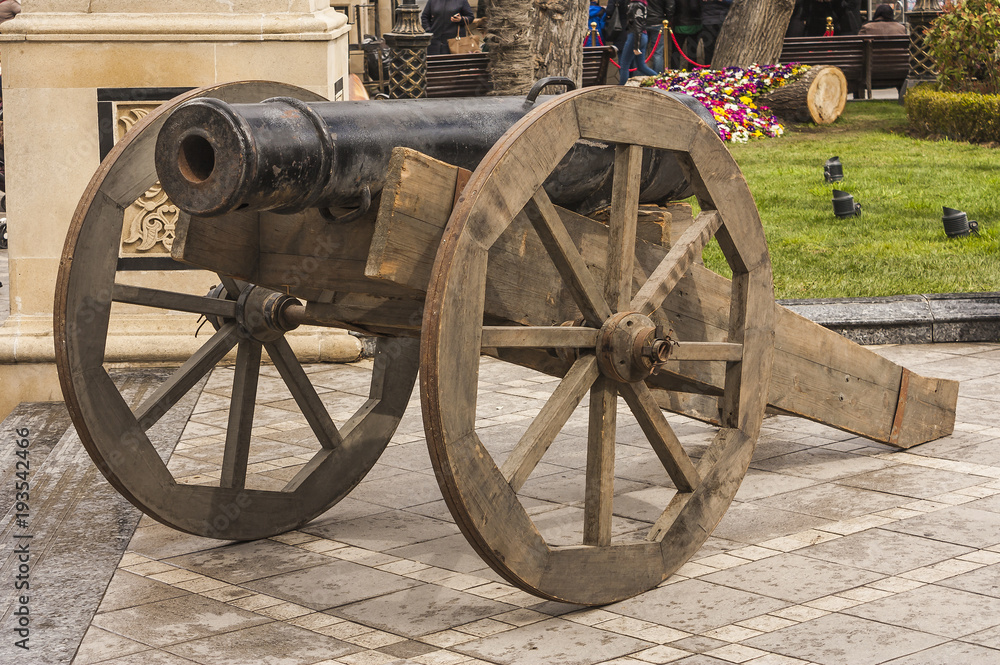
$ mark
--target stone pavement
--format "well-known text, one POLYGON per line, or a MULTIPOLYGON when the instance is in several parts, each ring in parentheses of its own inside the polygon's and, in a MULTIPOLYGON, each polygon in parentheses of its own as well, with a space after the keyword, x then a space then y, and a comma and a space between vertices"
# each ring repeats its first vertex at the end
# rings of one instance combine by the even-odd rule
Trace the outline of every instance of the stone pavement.
MULTIPOLYGON (((479 559, 456 528, 440 496, 426 449, 416 394, 381 461, 347 499, 302 529, 256 543, 222 543, 179 533, 144 517, 128 538, 139 514, 116 496, 87 462, 71 429, 45 454, 42 429, 34 435, 38 456, 87 469, 53 533, 36 533, 33 581, 43 599, 34 607, 33 657, 11 650, 8 606, 3 617, 0 663, 150 664, 401 665, 502 664, 721 664, 922 665, 1000 662, 1000 429, 995 424, 1000 391, 1000 346, 994 343, 881 346, 876 350, 922 374, 963 380, 955 435, 903 452, 790 416, 768 418, 749 472, 733 504, 704 548, 659 589, 598 609, 542 601, 507 585, 479 559), (44 565, 61 555, 60 536, 87 566, 44 565), (58 588, 63 609, 42 602, 58 588), (58 639, 63 646, 43 656, 58 639)), ((580 543, 586 440, 586 400, 520 492, 550 542, 580 543)), ((170 469, 186 482, 209 483, 217 480, 232 369, 222 367, 178 408, 172 422, 170 469)), ((312 452, 304 422, 273 370, 264 368, 251 453, 251 487, 280 487, 312 452)), ((510 449, 555 385, 549 378, 486 359, 482 365, 478 416, 481 435, 495 454, 510 449)), ((659 513, 668 480, 654 454, 625 426, 616 457, 616 539, 640 537, 659 513)), ((341 423, 365 399, 370 363, 307 367, 335 419, 341 423)), ((692 457, 702 450, 713 428, 673 415, 670 420, 692 457)), ((24 404, 3 426, 16 426, 38 415, 24 404)))

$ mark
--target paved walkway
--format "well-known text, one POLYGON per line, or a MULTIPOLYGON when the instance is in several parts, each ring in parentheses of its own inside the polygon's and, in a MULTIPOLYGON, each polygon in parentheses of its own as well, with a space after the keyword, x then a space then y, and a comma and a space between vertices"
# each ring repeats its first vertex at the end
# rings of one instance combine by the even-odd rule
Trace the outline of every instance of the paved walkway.
MULTIPOLYGON (((51 634, 79 632, 66 643, 65 656, 34 661, 11 651, 6 615, 0 662, 207 665, 262 663, 279 665, 628 664, 656 663, 719 664, 923 665, 1000 662, 1000 429, 994 425, 1000 391, 1000 344, 881 346, 878 351, 922 374, 963 380, 955 435, 902 453, 814 423, 786 417, 769 418, 737 499, 703 550, 662 586, 635 598, 594 610, 544 601, 510 587, 487 568, 460 535, 440 497, 424 442, 418 402, 414 399, 388 449, 369 476, 339 505, 301 530, 258 542, 230 544, 184 535, 143 517, 130 540, 122 533, 137 513, 102 491, 108 524, 86 529, 87 511, 61 522, 91 565, 68 572, 69 598, 93 594, 96 615, 54 621, 36 606, 34 641, 39 659, 51 634), (116 537, 129 544, 104 573, 98 564, 116 537)), ((585 403, 520 492, 549 539, 580 542, 585 444, 585 403)), ((311 453, 303 421, 275 374, 265 372, 254 432, 250 487, 280 486, 311 453)), ((210 482, 217 477, 232 369, 218 368, 174 425, 183 430, 169 465, 186 482, 210 482)), ((496 451, 511 447, 555 384, 544 377, 486 360, 481 371, 480 432, 496 451)), ((666 476, 649 448, 627 440, 618 446, 615 534, 624 539, 643 533, 660 510, 666 476)), ((366 396, 369 364, 308 368, 336 419, 341 423, 366 396)), ((687 449, 696 455, 713 430, 696 422, 671 417, 687 449)), ((54 583, 39 570, 35 577, 43 595, 54 583)), ((72 431, 64 444, 79 451, 72 431)))

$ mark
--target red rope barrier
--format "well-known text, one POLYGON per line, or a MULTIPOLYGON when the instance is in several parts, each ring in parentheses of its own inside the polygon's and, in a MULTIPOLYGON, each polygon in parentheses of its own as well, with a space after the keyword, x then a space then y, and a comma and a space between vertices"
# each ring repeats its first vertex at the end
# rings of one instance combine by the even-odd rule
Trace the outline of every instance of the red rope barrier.
POLYGON ((677 41, 676 37, 671 30, 671 37, 675 46, 680 54, 687 62, 696 67, 701 68, 709 68, 708 65, 699 64, 690 59, 683 51, 677 41))
POLYGON ((583 46, 586 47, 594 34, 596 34, 598 45, 604 46, 603 40, 601 36, 599 31, 595 31, 594 33, 588 33, 587 37, 585 38, 583 46))

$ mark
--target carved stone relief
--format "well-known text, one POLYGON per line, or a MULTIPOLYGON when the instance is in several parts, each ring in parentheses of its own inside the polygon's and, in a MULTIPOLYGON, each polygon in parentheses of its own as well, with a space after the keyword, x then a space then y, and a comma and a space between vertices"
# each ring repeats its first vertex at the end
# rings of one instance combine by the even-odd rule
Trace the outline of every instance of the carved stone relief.
MULTIPOLYGON (((121 255, 169 255, 173 243, 175 227, 180 211, 169 201, 158 181, 137 199, 124 213, 121 255)), ((130 102, 115 102, 115 141, 120 140, 130 128, 158 106, 160 102, 130 102)))

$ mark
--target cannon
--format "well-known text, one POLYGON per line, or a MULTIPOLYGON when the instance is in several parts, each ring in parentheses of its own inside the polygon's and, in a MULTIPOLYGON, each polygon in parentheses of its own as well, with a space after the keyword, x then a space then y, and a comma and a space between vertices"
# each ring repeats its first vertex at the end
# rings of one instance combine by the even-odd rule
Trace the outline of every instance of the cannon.
POLYGON ((657 586, 696 552, 723 516, 745 475, 766 412, 797 415, 904 449, 948 434, 953 430, 958 383, 919 376, 775 304, 767 244, 755 203, 737 166, 711 126, 680 100, 646 88, 596 87, 551 97, 471 101, 462 123, 439 119, 457 109, 456 100, 329 104, 306 91, 274 83, 247 82, 193 91, 158 108, 123 138, 103 162, 75 213, 60 266, 55 309, 57 360, 64 396, 82 441, 107 480, 143 512, 179 530, 216 538, 244 540, 265 537, 301 526, 344 498, 375 464, 402 418, 419 370, 422 412, 431 461, 445 500, 461 531, 486 562, 511 584, 544 598, 594 606, 625 598, 657 586), (104 342, 115 302, 205 315, 216 332, 150 396, 130 405, 107 373, 104 342), (235 348, 234 380, 218 483, 179 484, 145 432, 235 348), (171 254, 176 262, 217 273, 221 284, 206 294, 136 286, 118 272, 123 209, 158 180, 182 211, 171 254), (549 542, 518 492, 588 393, 583 535, 574 545, 549 542), (287 333, 304 325, 348 328, 378 337, 368 401, 338 427, 293 351, 287 333), (318 442, 316 453, 278 490, 246 484, 257 379, 266 352, 318 442), (483 356, 556 377, 555 388, 525 432, 498 447, 477 434, 477 389, 483 356), (632 436, 655 451, 669 497, 643 539, 620 540, 612 535, 615 445, 632 436), (637 231, 640 200, 662 202, 691 189, 700 212, 669 242, 637 231), (708 445, 686 450, 663 411, 712 422, 718 429, 708 445), (714 237, 733 276, 718 275, 700 263, 701 252, 714 237), (617 416, 626 406, 639 426, 622 431, 617 416))

